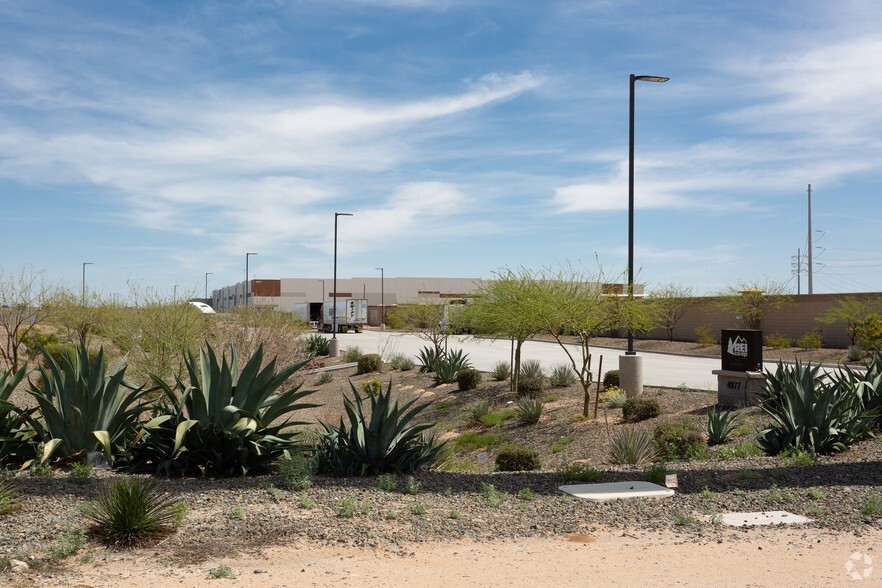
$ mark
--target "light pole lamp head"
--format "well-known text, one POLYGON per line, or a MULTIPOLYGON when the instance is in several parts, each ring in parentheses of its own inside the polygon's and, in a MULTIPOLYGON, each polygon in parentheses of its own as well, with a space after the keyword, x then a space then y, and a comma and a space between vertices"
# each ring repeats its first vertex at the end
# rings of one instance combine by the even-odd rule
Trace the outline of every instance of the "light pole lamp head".
POLYGON ((636 75, 632 74, 631 77, 632 81, 643 81, 650 82, 663 83, 669 81, 670 77, 647 75, 636 75))

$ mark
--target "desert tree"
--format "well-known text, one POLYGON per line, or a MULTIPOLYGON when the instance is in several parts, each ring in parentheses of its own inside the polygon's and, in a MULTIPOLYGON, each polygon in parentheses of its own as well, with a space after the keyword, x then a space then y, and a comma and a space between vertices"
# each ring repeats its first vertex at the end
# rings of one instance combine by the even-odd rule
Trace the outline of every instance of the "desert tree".
POLYGON ((542 323, 543 329, 551 334, 568 357, 571 366, 578 377, 584 393, 583 416, 589 416, 590 400, 590 389, 593 379, 591 368, 591 341, 602 332, 621 327, 626 321, 632 321, 636 324, 644 324, 641 318, 644 313, 626 299, 615 294, 604 293, 604 274, 601 268, 594 274, 568 266, 560 271, 546 271, 536 280, 535 311, 542 323), (569 344, 570 339, 575 339, 576 345, 569 344))
POLYGON ((415 334, 432 345, 438 355, 443 356, 445 352, 444 345, 446 333, 442 323, 445 316, 446 302, 442 300, 420 300, 408 303, 403 303, 388 310, 386 314, 386 325, 394 329, 404 330, 415 334))
POLYGON ((882 297, 876 296, 848 296, 837 300, 837 304, 815 319, 822 324, 834 324, 841 321, 845 323, 845 327, 850 339, 851 345, 860 344, 865 347, 873 347, 872 341, 873 337, 874 325, 882 322, 882 297))
POLYGON ((764 318, 770 311, 779 309, 791 302, 791 298, 788 294, 788 289, 785 283, 768 280, 762 282, 738 282, 730 285, 718 294, 717 304, 720 309, 735 315, 736 319, 741 321, 747 329, 760 329, 764 318))
POLYGON ((513 351, 511 382, 511 390, 517 389, 517 381, 520 371, 522 347, 525 341, 542 331, 546 326, 537 311, 539 285, 535 275, 530 269, 522 268, 518 270, 504 269, 494 273, 494 277, 481 283, 471 303, 465 306, 457 315, 460 328, 464 327, 476 334, 506 337, 512 341, 513 351))
POLYGON ((44 271, 35 271, 28 266, 15 273, 0 268, 0 333, 2 333, 2 344, 0 344, 0 356, 7 368, 13 371, 17 370, 22 360, 20 354, 23 340, 32 335, 40 325, 48 321, 52 315, 57 288, 50 283, 44 271))
POLYGON ((694 293, 691 287, 675 283, 667 283, 659 286, 651 291, 647 299, 650 311, 657 326, 667 331, 669 341, 673 341, 673 333, 676 326, 694 303, 694 293))

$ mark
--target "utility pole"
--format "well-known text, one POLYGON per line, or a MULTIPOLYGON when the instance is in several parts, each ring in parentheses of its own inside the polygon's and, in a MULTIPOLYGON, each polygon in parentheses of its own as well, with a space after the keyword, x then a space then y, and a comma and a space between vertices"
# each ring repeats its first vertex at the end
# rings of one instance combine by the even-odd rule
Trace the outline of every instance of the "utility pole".
POLYGON ((811 193, 812 191, 811 184, 808 184, 807 193, 808 191, 808 242, 807 265, 808 287, 808 294, 813 294, 813 276, 812 253, 812 225, 811 202, 811 193))

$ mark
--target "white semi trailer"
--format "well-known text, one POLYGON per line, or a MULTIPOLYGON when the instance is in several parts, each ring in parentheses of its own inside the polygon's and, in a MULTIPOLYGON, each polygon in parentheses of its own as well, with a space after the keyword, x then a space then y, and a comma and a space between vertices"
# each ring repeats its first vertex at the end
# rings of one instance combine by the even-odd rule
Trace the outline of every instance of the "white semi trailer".
MULTIPOLYGON (((362 332, 364 327, 367 323, 368 307, 368 301, 365 299, 337 299, 336 306, 336 320, 337 332, 362 332)), ((325 304, 325 310, 323 330, 327 332, 333 332, 334 316, 334 303, 332 298, 329 303, 325 304)))

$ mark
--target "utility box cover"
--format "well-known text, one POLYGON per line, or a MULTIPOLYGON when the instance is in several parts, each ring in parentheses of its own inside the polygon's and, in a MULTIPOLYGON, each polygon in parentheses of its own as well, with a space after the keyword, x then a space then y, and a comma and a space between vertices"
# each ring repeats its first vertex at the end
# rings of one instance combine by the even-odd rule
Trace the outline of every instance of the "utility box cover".
POLYGON ((763 354, 762 343, 762 331, 750 329, 721 330, 721 346, 722 370, 747 372, 752 371, 762 371, 763 354))

